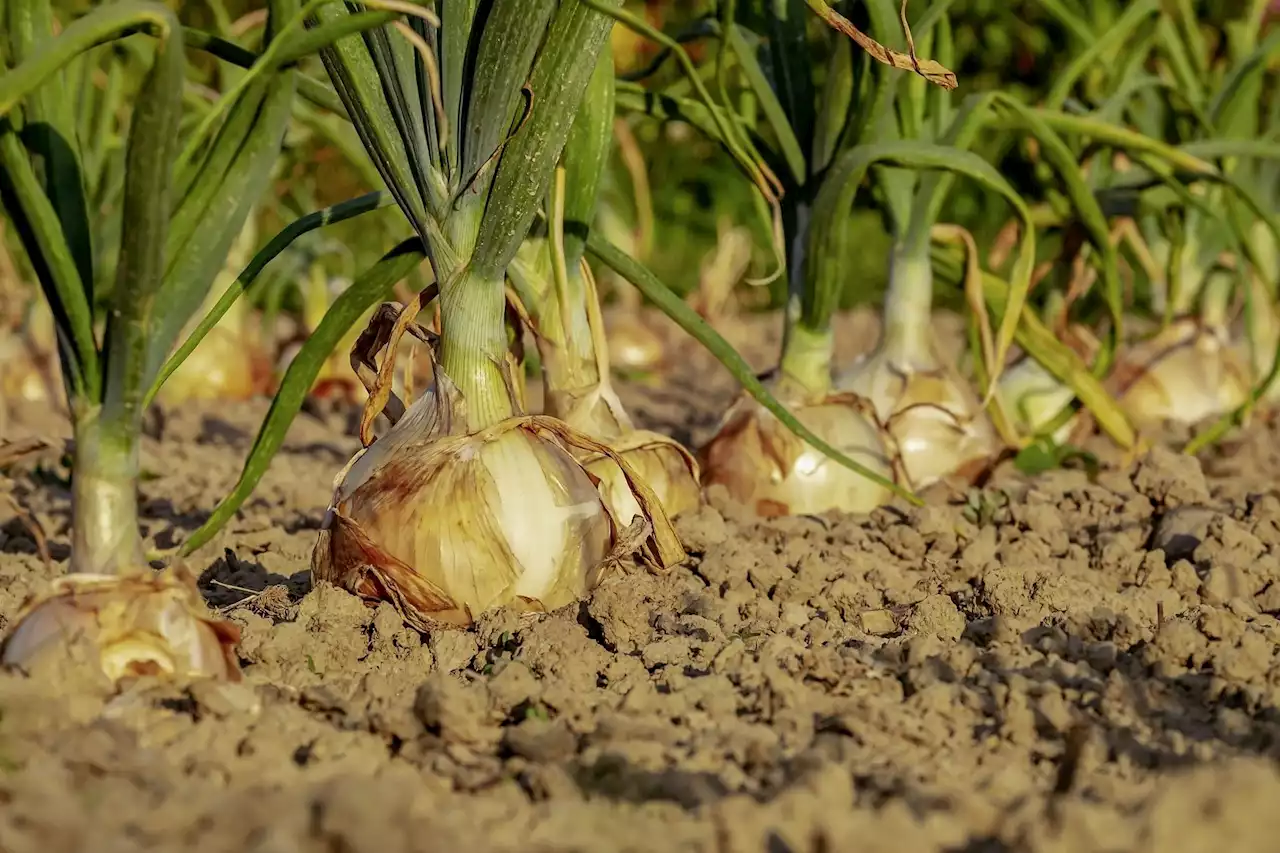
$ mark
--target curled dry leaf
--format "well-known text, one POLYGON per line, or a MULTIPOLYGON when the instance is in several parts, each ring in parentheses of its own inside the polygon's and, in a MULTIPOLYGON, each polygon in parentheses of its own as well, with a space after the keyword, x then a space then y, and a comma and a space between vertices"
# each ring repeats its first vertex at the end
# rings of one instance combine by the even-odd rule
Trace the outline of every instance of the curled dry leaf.
MULTIPOLYGON (((700 471, 696 459, 683 445, 664 435, 646 430, 633 430, 610 442, 610 447, 630 464, 642 480, 652 489, 669 517, 674 518, 699 506, 701 502, 700 471)), ((634 517, 643 513, 621 469, 606 454, 589 452, 579 456, 579 460, 590 474, 599 480, 598 488, 616 524, 625 525, 634 517)))
POLYGON ((437 626, 462 626, 489 609, 509 605, 535 611, 555 609, 582 598, 616 560, 621 527, 608 512, 595 480, 575 457, 574 450, 603 454, 621 471, 649 528, 642 544, 648 561, 663 569, 683 561, 684 552, 657 498, 620 455, 549 416, 515 416, 474 433, 465 432, 464 402, 443 371, 437 370, 435 387, 417 401, 388 433, 358 454, 339 477, 331 507, 313 553, 313 577, 343 587, 370 602, 389 600, 412 626, 424 631, 437 626))
MULTIPOLYGON (((764 518, 793 514, 814 514, 834 510, 864 513, 891 500, 890 490, 835 462, 797 436, 749 396, 742 395, 727 412, 716 435, 699 451, 703 486, 723 485, 733 498, 764 518)), ((782 400, 803 424, 842 453, 886 477, 892 477, 890 460, 876 423, 846 394, 810 403, 782 400)))
POLYGON ((900 19, 909 48, 909 53, 905 54, 886 47, 865 34, 823 0, 806 0, 810 8, 829 25, 852 40, 875 60, 898 69, 912 71, 930 82, 949 90, 957 88, 957 76, 935 60, 920 59, 916 54, 914 43, 906 17, 906 0, 902 2, 900 9, 900 19))
POLYGON ((0 659, 5 664, 58 677, 85 666, 115 682, 128 677, 159 676, 178 678, 207 677, 236 681, 241 678, 234 649, 240 638, 236 625, 211 615, 191 578, 183 572, 169 571, 158 574, 99 575, 73 574, 56 579, 50 591, 25 605, 5 641, 0 659))

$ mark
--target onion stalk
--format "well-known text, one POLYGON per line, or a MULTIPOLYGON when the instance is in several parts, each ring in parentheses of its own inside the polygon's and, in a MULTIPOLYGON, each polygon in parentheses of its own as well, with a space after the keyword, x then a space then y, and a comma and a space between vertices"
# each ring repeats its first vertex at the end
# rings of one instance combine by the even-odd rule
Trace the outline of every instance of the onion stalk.
MULTIPOLYGON (((1072 26, 1081 31, 1083 48, 1056 82, 1039 113, 1043 119, 1079 141, 1071 154, 1088 158, 1087 190, 1113 211, 1135 210, 1142 232, 1126 235, 1137 267, 1146 275, 1159 324, 1152 335, 1126 339, 1122 334, 1118 282, 1108 282, 1106 297, 1112 318, 1111 335, 1095 363, 1130 419, 1148 429, 1166 420, 1187 424, 1215 416, 1221 421, 1203 435, 1221 435, 1253 406, 1261 383, 1268 381, 1274 349, 1275 272, 1257 277, 1256 266, 1270 266, 1260 234, 1275 234, 1274 201, 1277 147, 1261 142, 1271 108, 1264 78, 1275 40, 1260 38, 1265 4, 1257 1, 1220 29, 1223 38, 1215 45, 1205 38, 1190 5, 1138 0, 1116 17, 1094 20, 1079 17, 1072 26), (1232 328, 1228 311, 1241 296, 1246 305, 1243 341, 1232 328), (1091 103, 1089 115, 1070 115, 1062 108, 1073 94, 1091 103), (1086 79, 1106 85, 1103 91, 1085 89, 1086 79), (1260 186, 1271 196, 1261 205, 1255 200, 1260 186), (1112 69, 1085 79, 1090 69, 1112 69), (1158 78, 1149 77, 1145 67, 1157 67, 1158 78), (1179 134, 1165 142, 1172 128, 1179 134)), ((1091 220, 1078 205, 1106 272, 1105 246, 1095 238, 1104 225, 1100 211, 1091 220)), ((1087 293, 1087 286, 1072 295, 1077 299, 1087 293)))
MULTIPOLYGON (((655 492, 670 518, 698 506, 701 501, 697 463, 685 448, 666 436, 638 428, 613 389, 608 346, 594 274, 584 257, 586 240, 596 214, 599 187, 609 152, 614 111, 614 62, 607 48, 602 53, 547 194, 547 232, 525 241, 509 272, 528 306, 543 373, 545 412, 594 439, 616 448, 655 492)), ((606 503, 617 522, 625 524, 641 510, 621 471, 608 457, 590 451, 579 457, 592 476, 599 479, 606 503)))
MULTIPOLYGON (((861 473, 836 466, 796 437, 753 400, 744 395, 726 413, 715 436, 700 451, 704 484, 725 486, 731 496, 762 516, 842 510, 852 512, 867 511, 891 499, 893 480, 901 480, 877 412, 859 395, 832 386, 834 339, 831 321, 844 282, 822 265, 840 261, 824 239, 831 229, 844 226, 852 198, 831 203, 853 177, 838 155, 855 149, 860 137, 872 134, 877 121, 865 107, 876 103, 875 87, 893 84, 872 74, 861 76, 862 90, 855 90, 853 47, 842 38, 833 39, 834 57, 822 92, 818 91, 806 44, 805 19, 795 16, 773 17, 759 4, 743 4, 743 20, 768 32, 767 46, 737 20, 724 21, 720 62, 736 61, 760 101, 781 149, 776 154, 788 167, 781 179, 784 192, 781 214, 789 296, 779 368, 766 380, 772 392, 813 432, 864 467, 861 473), (762 60, 788 69, 773 88, 760 67, 762 60)), ((813 8, 840 32, 867 39, 824 3, 813 8)), ((877 44, 858 43, 887 65, 896 54, 877 44)), ((942 66, 926 61, 915 70, 942 66)))

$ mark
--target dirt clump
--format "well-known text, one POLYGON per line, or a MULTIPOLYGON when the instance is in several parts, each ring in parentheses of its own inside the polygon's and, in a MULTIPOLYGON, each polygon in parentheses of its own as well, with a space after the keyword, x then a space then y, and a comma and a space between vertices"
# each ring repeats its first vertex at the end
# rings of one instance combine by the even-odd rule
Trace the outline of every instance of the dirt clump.
MULTIPOLYGON (((226 530, 189 560, 210 605, 241 627, 241 685, 131 683, 118 695, 65 695, 18 672, 0 673, 0 847, 7 851, 469 851, 1063 851, 1270 851, 1279 832, 1280 742, 1280 500, 1270 485, 1280 471, 1276 428, 1264 421, 1201 461, 1159 450, 1127 467, 1053 471, 1029 480, 1003 471, 980 493, 934 493, 924 508, 887 507, 866 515, 754 520, 713 489, 707 505, 677 523, 692 559, 666 576, 627 566, 580 604, 538 618, 505 611, 485 615, 474 629, 422 636, 404 626, 390 605, 371 608, 336 587, 310 584, 307 562, 333 474, 355 445, 345 426, 302 416, 254 499, 226 530)), ((147 445, 143 498, 150 542, 164 548, 196 527, 234 482, 264 405, 173 414, 147 445)), ((68 498, 63 469, 49 463, 11 470, 4 486, 48 536, 49 567, 17 515, 0 517, 0 624, 66 560, 68 498)), ((678 411, 688 437, 703 438, 732 390, 727 382, 683 399, 679 376, 661 393, 633 384, 622 389, 653 426, 678 411)), ((690 377, 708 367, 690 358, 690 377)))

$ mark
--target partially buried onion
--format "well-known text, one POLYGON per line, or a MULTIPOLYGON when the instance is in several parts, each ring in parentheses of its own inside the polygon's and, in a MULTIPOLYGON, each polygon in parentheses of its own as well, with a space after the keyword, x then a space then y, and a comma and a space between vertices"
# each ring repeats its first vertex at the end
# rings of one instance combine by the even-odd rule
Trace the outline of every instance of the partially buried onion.
POLYGON ((1151 426, 1167 421, 1191 424, 1226 412, 1241 404, 1251 391, 1250 367, 1246 359, 1232 347, 1226 330, 1217 326, 1204 324, 1194 318, 1185 318, 1170 324, 1152 337, 1131 347, 1123 354, 1112 375, 1121 406, 1136 424, 1151 426))
POLYGON ((234 650, 240 633, 233 624, 217 619, 209 612, 192 581, 184 575, 167 572, 159 574, 101 575, 73 574, 56 579, 50 592, 25 605, 5 643, 0 661, 33 672, 62 673, 82 666, 115 682, 135 676, 204 677, 238 680, 240 675, 234 650))
MULTIPOLYGON (((889 501, 891 494, 887 488, 835 462, 789 430, 775 416, 749 396, 742 395, 727 412, 716 435, 699 451, 703 485, 723 485, 733 499, 751 508, 760 517, 776 517, 791 514, 814 514, 834 510, 866 512, 889 501)), ((804 402, 802 397, 786 393, 781 382, 769 382, 775 393, 802 424, 847 456, 892 480, 892 467, 875 422, 860 409, 858 402, 845 395, 836 395, 814 402, 804 402)))
POLYGON ((576 601, 596 585, 614 560, 637 549, 642 537, 654 563, 672 566, 685 556, 655 496, 617 454, 548 416, 516 416, 469 434, 462 423, 462 399, 439 367, 434 388, 414 403, 394 427, 356 457, 341 476, 313 556, 313 575, 373 601, 391 601, 411 625, 423 631, 439 625, 464 626, 484 611, 510 604, 531 611, 551 610, 576 601), (611 516, 595 483, 571 452, 570 446, 601 453, 622 470, 641 509, 642 525, 623 531, 611 516))

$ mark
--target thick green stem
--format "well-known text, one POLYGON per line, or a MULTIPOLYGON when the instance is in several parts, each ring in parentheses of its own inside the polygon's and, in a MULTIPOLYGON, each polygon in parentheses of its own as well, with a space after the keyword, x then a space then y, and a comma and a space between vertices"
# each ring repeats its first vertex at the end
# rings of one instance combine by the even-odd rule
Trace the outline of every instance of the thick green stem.
POLYGON ((72 515, 73 519, 71 565, 72 572, 119 574, 145 569, 146 565, 139 529, 137 493, 140 425, 101 420, 99 408, 77 417, 74 427, 75 446, 72 479, 72 515))
POLYGON ((899 243, 894 248, 890 264, 889 284, 884 307, 884 328, 880 347, 894 364, 905 367, 927 359, 932 351, 932 286, 933 272, 930 258, 927 252, 913 251, 908 244, 899 243))
POLYGON ((783 381, 799 386, 805 398, 816 402, 826 396, 831 390, 831 370, 834 351, 834 336, 830 328, 819 330, 810 329, 802 321, 789 325, 780 365, 783 381))
POLYGON ((1227 317, 1231 300, 1235 286, 1234 274, 1223 270, 1216 270, 1205 277, 1201 297, 1200 316, 1203 323, 1212 328, 1221 328, 1227 326, 1227 317))
POLYGON ((506 368, 507 342, 504 325, 505 287, 503 278, 486 279, 465 273, 458 278, 443 285, 440 294, 441 322, 440 365, 464 397, 470 431, 477 431, 514 415, 513 403, 503 374, 506 368))

